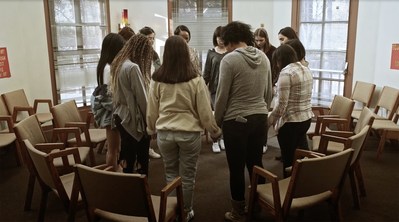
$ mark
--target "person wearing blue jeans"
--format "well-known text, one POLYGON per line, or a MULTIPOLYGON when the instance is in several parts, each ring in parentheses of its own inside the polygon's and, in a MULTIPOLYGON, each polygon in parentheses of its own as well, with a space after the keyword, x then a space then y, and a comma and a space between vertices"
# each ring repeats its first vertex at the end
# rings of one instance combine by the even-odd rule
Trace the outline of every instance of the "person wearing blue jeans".
POLYGON ((182 178, 182 184, 184 208, 186 215, 185 221, 190 221, 194 218, 193 200, 197 163, 199 157, 201 146, 201 133, 206 129, 211 135, 211 137, 220 137, 222 131, 217 125, 212 112, 208 90, 204 80, 195 66, 190 59, 189 49, 187 44, 181 36, 171 36, 166 40, 163 58, 163 63, 159 69, 154 72, 150 85, 146 118, 147 120, 147 130, 148 134, 157 139, 157 144, 162 155, 164 164, 166 181, 169 182, 179 176, 182 178))

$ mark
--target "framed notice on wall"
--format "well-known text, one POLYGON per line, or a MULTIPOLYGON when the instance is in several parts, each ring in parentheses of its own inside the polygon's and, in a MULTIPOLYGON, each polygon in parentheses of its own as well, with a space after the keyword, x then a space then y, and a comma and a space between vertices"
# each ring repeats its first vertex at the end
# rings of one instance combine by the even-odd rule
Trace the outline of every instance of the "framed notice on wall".
POLYGON ((0 47, 0 78, 9 78, 11 76, 10 74, 9 61, 8 63, 7 49, 4 47, 0 47))
POLYGON ((391 61, 391 67, 389 68, 399 70, 399 43, 396 43, 392 44, 391 61))

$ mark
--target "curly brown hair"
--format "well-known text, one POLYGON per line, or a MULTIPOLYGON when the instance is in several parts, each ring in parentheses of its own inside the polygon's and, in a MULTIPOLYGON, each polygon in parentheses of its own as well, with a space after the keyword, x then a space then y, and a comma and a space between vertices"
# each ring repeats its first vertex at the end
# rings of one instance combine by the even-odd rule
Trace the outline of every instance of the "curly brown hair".
POLYGON ((149 40, 145 35, 141 34, 136 34, 129 39, 113 61, 111 65, 111 91, 116 93, 118 85, 118 79, 117 77, 123 64, 125 60, 130 59, 134 63, 135 63, 139 66, 142 76, 144 80, 145 89, 148 90, 148 88, 151 76, 151 67, 153 54, 153 50, 149 40))

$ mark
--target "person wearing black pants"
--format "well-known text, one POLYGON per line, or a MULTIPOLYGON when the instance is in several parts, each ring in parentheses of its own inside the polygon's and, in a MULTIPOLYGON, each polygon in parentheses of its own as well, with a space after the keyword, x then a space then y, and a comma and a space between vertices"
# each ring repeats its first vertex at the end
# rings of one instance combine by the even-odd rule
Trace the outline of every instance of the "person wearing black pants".
MULTIPOLYGON (((262 155, 263 149, 266 139, 266 129, 268 112, 272 98, 272 81, 270 63, 266 55, 260 50, 254 47, 255 40, 250 25, 236 21, 228 24, 222 28, 221 37, 228 53, 223 58, 220 63, 219 80, 216 92, 215 109, 215 118, 218 125, 222 127, 227 159, 229 167, 230 179, 230 189, 232 209, 225 213, 225 221, 244 221, 245 213, 245 165, 251 175, 253 165, 262 166, 262 155)), ((215 142, 217 138, 213 138, 215 142)))
MULTIPOLYGON (((267 115, 263 114, 256 114, 248 116, 242 118, 242 122, 240 122, 240 118, 233 120, 224 121, 222 129, 226 147, 226 154, 229 170, 229 171, 235 173, 230 173, 230 182, 231 196, 233 200, 245 200, 245 165, 250 176, 252 176, 252 170, 255 165, 263 168, 262 160, 263 146, 266 140, 266 131, 267 115)), ((264 183, 264 180, 261 180, 260 183, 264 183)))
POLYGON ((281 151, 283 164, 283 174, 286 178, 285 168, 291 166, 294 158, 296 148, 308 149, 306 133, 309 128, 311 123, 311 119, 313 115, 311 107, 311 101, 313 78, 309 68, 302 65, 299 61, 295 51, 289 44, 285 44, 278 47, 273 54, 272 62, 279 73, 279 78, 277 84, 277 92, 278 98, 275 106, 268 119, 269 125, 273 125, 275 130, 278 131, 278 140, 281 151))
POLYGON ((306 133, 309 128, 311 123, 311 119, 307 120, 302 122, 288 122, 283 125, 279 130, 279 132, 277 136, 278 142, 281 148, 283 167, 283 173, 284 177, 287 177, 286 173, 284 169, 292 165, 292 162, 294 158, 296 148, 308 150, 308 144, 306 136, 306 133))
POLYGON ((121 143, 120 160, 125 160, 125 166, 123 169, 123 173, 135 173, 144 174, 148 176, 149 162, 149 153, 150 137, 146 135, 142 137, 140 141, 137 140, 128 133, 121 124, 121 121, 118 115, 115 118, 115 123, 117 127, 120 134, 121 139, 121 143), (137 160, 136 169, 135 164, 137 160))

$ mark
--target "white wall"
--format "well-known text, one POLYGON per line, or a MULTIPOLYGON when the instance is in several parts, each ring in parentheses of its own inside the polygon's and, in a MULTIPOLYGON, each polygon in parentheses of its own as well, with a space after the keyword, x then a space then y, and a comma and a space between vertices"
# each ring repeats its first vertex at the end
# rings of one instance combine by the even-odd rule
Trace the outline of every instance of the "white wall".
MULTIPOLYGON (((31 102, 35 98, 52 98, 45 23, 43 0, 37 0, 25 1, 21 0, 1 0, 0 5, 1 10, 0 17, 0 47, 7 47, 12 78, 0 79, 0 93, 20 88, 25 88, 31 102)), ((399 18, 399 13, 394 9, 399 9, 399 1, 385 0, 381 1, 373 0, 360 0, 359 6, 354 73, 354 81, 359 80, 374 82, 380 88, 385 85, 399 88, 399 70, 390 70, 391 43, 399 43, 399 30, 395 25, 399 18)), ((233 0, 233 19, 248 23, 255 29, 263 23, 269 34, 269 38, 274 45, 278 47, 277 34, 282 27, 290 26, 291 18, 291 0, 233 0)), ((157 45, 158 52, 161 44, 167 37, 166 20, 159 17, 167 17, 167 1, 163 0, 110 0, 111 24, 111 31, 117 32, 117 26, 121 19, 121 13, 124 8, 129 9, 129 21, 136 32, 145 25, 150 26, 156 31, 158 40, 157 45)))
POLYGON ((0 25, 1 29, 0 36, 0 47, 6 47, 10 66, 11 78, 0 79, 0 93, 11 91, 16 89, 23 88, 28 97, 29 102, 33 105, 33 98, 52 98, 47 43, 43 0, 21 1, 6 0, 0 2, 0 25))
POLYGON ((291 26, 291 9, 292 7, 291 0, 274 0, 276 1, 268 0, 264 1, 256 0, 233 0, 233 8, 232 17, 233 21, 240 21, 252 25, 253 31, 258 28, 263 24, 268 33, 270 42, 276 47, 280 45, 278 38, 278 33, 280 29, 287 26, 291 26))

